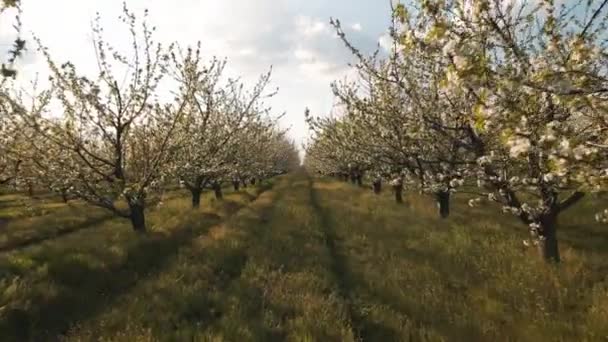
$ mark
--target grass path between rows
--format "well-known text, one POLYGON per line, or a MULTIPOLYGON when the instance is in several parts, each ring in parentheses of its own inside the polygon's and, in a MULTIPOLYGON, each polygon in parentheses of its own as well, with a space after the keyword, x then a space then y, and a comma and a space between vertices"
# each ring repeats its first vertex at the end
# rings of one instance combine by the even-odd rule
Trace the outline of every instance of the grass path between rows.
POLYGON ((55 341, 66 336, 72 326, 92 320, 130 295, 141 284, 163 272, 170 267, 181 250, 199 236, 210 231, 256 199, 269 186, 264 186, 227 194, 225 201, 214 201, 207 195, 202 209, 190 210, 188 198, 175 198, 165 204, 161 209, 151 211, 148 216, 151 231, 147 236, 139 237, 132 232, 128 221, 117 218, 25 248, 0 255, 0 329, 3 341, 55 341))
POLYGON ((172 266, 158 277, 141 284, 128 295, 123 302, 109 309, 98 318, 73 330, 67 340, 82 341, 101 337, 109 341, 185 341, 355 341, 349 310, 340 291, 339 277, 336 273, 335 261, 321 217, 313 204, 310 179, 303 173, 280 178, 272 190, 267 192, 224 224, 214 228, 190 246, 182 249, 172 266))
MULTIPOLYGON (((405 205, 395 204, 388 191, 377 197, 368 189, 360 189, 348 184, 329 179, 315 179, 313 190, 314 205, 321 213, 340 280, 343 295, 350 308, 355 331, 363 341, 597 341, 608 339, 608 281, 605 270, 606 261, 596 257, 597 250, 589 248, 583 253, 569 243, 572 229, 589 233, 586 244, 592 246, 595 227, 591 221, 570 229, 570 220, 564 220, 562 248, 565 259, 557 268, 545 264, 534 252, 522 248, 521 239, 526 238, 525 229, 490 207, 473 211, 466 207, 466 200, 455 198, 453 215, 445 221, 438 218, 432 201, 423 196, 409 194, 405 205)), ((583 211, 585 206, 573 209, 583 211)))
POLYGON ((331 215, 328 211, 323 209, 321 204, 322 202, 317 191, 315 189, 314 182, 310 178, 310 197, 312 206, 321 220, 321 225, 325 234, 326 245, 330 252, 333 262, 333 271, 339 285, 340 294, 348 309, 350 320, 353 325, 353 334, 359 340, 367 341, 371 338, 384 338, 389 337, 382 331, 381 327, 376 326, 363 315, 356 310, 353 303, 352 273, 349 267, 347 257, 340 249, 339 242, 340 239, 335 230, 335 226, 331 220, 331 215))
MULTIPOLYGON (((455 198, 451 218, 440 220, 430 198, 410 193, 404 205, 395 204, 388 191, 378 196, 367 190, 331 179, 313 178, 302 171, 272 179, 272 188, 228 195, 225 201, 209 202, 203 211, 191 211, 187 198, 173 200, 161 211, 151 213, 150 218, 156 233, 140 242, 128 229, 128 222, 103 222, 98 229, 87 229, 0 256, 0 271, 8 271, 14 283, 0 284, 0 293, 13 293, 12 302, 19 310, 10 326, 28 328, 19 341, 346 341, 598 341, 608 336, 608 284, 605 248, 595 244, 606 236, 597 227, 578 218, 565 220, 562 232, 564 262, 557 267, 546 265, 538 256, 522 248, 521 239, 526 237, 525 230, 490 207, 468 209, 464 198, 455 198)), ((589 209, 584 206, 574 209, 584 213, 589 209)), ((6 322, 0 312, 0 327, 6 322)))
MULTIPOLYGON (((10 194, 0 195, 0 253, 11 252, 57 239, 77 232, 95 228, 117 218, 114 214, 104 209, 91 206, 81 201, 75 200, 65 203, 59 199, 48 194, 41 195, 36 198, 30 198, 22 195, 10 194)), ((181 202, 186 192, 181 191, 169 191, 163 197, 163 202, 181 202)))
POLYGON ((327 204, 322 198, 317 183, 316 185, 311 178, 310 185, 310 195, 312 206, 321 219, 321 223, 326 235, 326 244, 331 253, 334 265, 333 269, 339 283, 341 294, 348 308, 350 317, 353 324, 353 332, 358 340, 365 341, 396 341, 400 340, 394 332, 386 327, 374 321, 366 312, 363 308, 357 305, 356 290, 353 272, 351 269, 352 265, 348 260, 349 256, 344 249, 343 242, 345 238, 335 230, 341 226, 335 223, 335 212, 332 213, 327 207, 323 206, 327 204))

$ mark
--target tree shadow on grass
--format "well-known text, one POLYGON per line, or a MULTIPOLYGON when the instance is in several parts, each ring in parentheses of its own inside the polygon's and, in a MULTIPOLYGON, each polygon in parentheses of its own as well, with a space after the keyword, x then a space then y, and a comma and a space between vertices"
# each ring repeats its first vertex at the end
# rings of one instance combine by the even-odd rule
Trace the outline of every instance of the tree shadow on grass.
POLYGON ((127 249, 126 256, 122 262, 111 265, 105 265, 93 262, 81 254, 60 254, 49 257, 48 268, 49 283, 54 285, 56 291, 52 294, 48 293, 48 285, 42 285, 35 289, 24 308, 14 308, 0 315, 0 331, 3 331, 2 341, 56 341, 76 323, 96 315, 105 307, 132 288, 139 281, 161 271, 173 255, 177 253, 180 247, 188 243, 194 238, 220 222, 220 218, 215 215, 196 216, 197 222, 185 222, 179 229, 175 229, 169 234, 153 233, 139 238, 127 249))
MULTIPOLYGON (((382 337, 389 327, 373 322, 368 331, 370 340, 395 341, 407 340, 414 341, 434 340, 438 334, 451 339, 456 338, 464 340, 483 340, 484 333, 476 326, 462 326, 451 323, 449 317, 443 315, 442 311, 428 311, 433 309, 417 298, 420 294, 414 292, 404 298, 402 294, 373 286, 362 274, 352 274, 351 279, 358 292, 369 302, 381 307, 388 307, 393 312, 399 313, 401 317, 405 319, 405 324, 401 327, 401 331, 382 337)), ((423 264, 427 265, 436 271, 440 281, 432 285, 444 292, 445 296, 451 298, 466 297, 468 284, 459 282, 448 276, 449 256, 407 247, 403 252, 404 257, 414 264, 423 264)))
MULTIPOLYGON (((9 239, 9 242, 5 244, 0 244, 0 253, 10 252, 15 250, 24 248, 50 240, 62 237, 82 230, 94 228, 101 224, 114 218, 114 215, 108 214, 95 219, 86 221, 75 225, 62 228, 55 230, 43 231, 40 235, 21 238, 9 239)), ((0 220, 0 232, 2 228, 2 220, 0 220)))
POLYGON ((1 233, 7 228, 10 221, 10 219, 4 218, 0 218, 0 233, 1 233))
MULTIPOLYGON (((352 322, 353 333, 364 341, 399 341, 399 337, 398 332, 388 326, 383 325, 373 321, 357 310, 352 302, 353 300, 352 296, 356 286, 355 276, 348 266, 347 257, 343 252, 340 239, 334 229, 334 224, 330 216, 325 209, 322 208, 319 196, 323 194, 311 184, 309 185, 310 193, 311 205, 320 218, 322 228, 325 234, 325 242, 330 254, 333 263, 332 270, 338 283, 340 294, 347 304, 348 313, 352 322)), ((328 194, 327 198, 331 198, 328 194)))
MULTIPOLYGON (((238 325, 242 328, 247 327, 254 329, 256 337, 263 336, 262 340, 284 340, 270 331, 261 331, 264 325, 256 324, 256 318, 263 317, 259 311, 262 292, 252 288, 246 288, 242 282, 235 287, 234 282, 240 278, 249 261, 248 247, 250 243, 246 236, 251 233, 250 228, 260 224, 264 211, 249 207, 239 212, 236 222, 229 220, 225 225, 236 225, 229 229, 232 233, 219 237, 212 230, 201 242, 203 247, 184 248, 182 257, 192 261, 191 268, 178 272, 185 277, 184 284, 178 284, 175 291, 165 291, 162 285, 154 283, 136 296, 154 295, 155 299, 149 304, 151 308, 161 305, 167 315, 144 318, 152 333, 160 339, 185 340, 198 340, 203 331, 212 332, 216 328, 229 335, 223 337, 229 340, 243 340, 238 331, 221 329, 224 320, 234 308, 234 300, 227 300, 225 295, 229 293, 231 298, 239 298, 239 311, 251 319, 238 325), (196 266, 199 259, 201 264, 196 266), (238 292, 231 292, 237 288, 238 292)), ((112 322, 108 325, 119 331, 125 327, 122 322, 112 322)))
POLYGON ((562 240, 575 249, 582 252, 586 252, 590 251, 596 253, 605 257, 608 256, 608 230, 604 227, 584 227, 574 224, 562 224, 559 228, 558 235, 558 239, 562 240))

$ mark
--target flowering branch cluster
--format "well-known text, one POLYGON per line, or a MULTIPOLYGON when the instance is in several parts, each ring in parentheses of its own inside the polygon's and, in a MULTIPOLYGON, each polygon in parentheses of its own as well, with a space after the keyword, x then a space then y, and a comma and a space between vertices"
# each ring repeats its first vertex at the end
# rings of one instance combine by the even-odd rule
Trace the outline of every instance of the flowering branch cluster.
POLYGON ((557 5, 551 0, 535 2, 488 0, 421 0, 393 6, 392 47, 388 53, 365 56, 347 40, 338 20, 333 22, 338 34, 357 59, 355 68, 359 75, 357 82, 336 82, 333 90, 345 108, 345 115, 335 121, 309 120, 317 136, 308 150, 309 165, 323 172, 331 172, 350 162, 355 162, 380 175, 397 174, 406 184, 437 195, 458 191, 474 192, 502 205, 506 213, 513 214, 529 226, 532 234, 544 241, 545 257, 559 260, 555 230, 558 215, 579 201, 587 193, 605 190, 608 184, 608 59, 606 27, 608 20, 608 1, 577 1, 557 5))
POLYGON ((106 39, 98 15, 93 26, 94 47, 98 69, 95 75, 82 74, 72 62, 57 63, 40 40, 36 40, 50 70, 50 89, 31 96, 31 104, 16 92, 13 86, 7 84, 0 93, 0 118, 0 175, 18 187, 42 186, 60 194, 66 199, 77 198, 131 220, 134 229, 140 233, 146 230, 144 210, 151 204, 159 201, 164 190, 179 180, 190 189, 201 189, 211 182, 217 187, 224 179, 237 172, 264 178, 288 170, 297 156, 295 148, 282 136, 263 101, 276 93, 266 91, 270 78, 270 72, 264 74, 250 91, 239 79, 223 79, 225 62, 217 59, 204 62, 200 47, 182 49, 179 44, 163 45, 154 39, 155 28, 148 25, 148 11, 141 20, 125 6, 120 19, 131 42, 129 51, 121 52, 106 39), (234 159, 236 155, 249 158, 247 163, 234 159))

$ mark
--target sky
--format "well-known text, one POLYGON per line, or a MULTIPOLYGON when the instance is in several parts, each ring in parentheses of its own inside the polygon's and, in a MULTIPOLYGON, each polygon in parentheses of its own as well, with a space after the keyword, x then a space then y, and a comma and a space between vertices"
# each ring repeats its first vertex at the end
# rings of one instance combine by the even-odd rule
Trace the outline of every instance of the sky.
MULTIPOLYGON (((339 19, 352 42, 364 51, 374 51, 387 31, 390 21, 390 0, 176 0, 172 1, 150 0, 127 0, 128 7, 138 15, 148 8, 150 22, 157 27, 157 40, 168 43, 177 41, 184 45, 202 42, 203 51, 210 57, 215 56, 227 58, 231 73, 251 82, 273 65, 273 87, 279 87, 279 93, 270 103, 275 113, 286 113, 280 123, 282 127, 289 128, 291 137, 300 145, 309 134, 304 121, 304 108, 309 107, 314 115, 325 115, 331 111, 334 101, 330 86, 331 81, 344 78, 348 74, 351 55, 338 38, 329 23, 330 17, 339 19)), ((30 51, 20 62, 21 76, 27 79, 39 72, 44 75, 46 63, 36 52, 30 37, 32 33, 38 36, 47 47, 55 60, 61 62, 70 60, 81 70, 95 70, 94 53, 91 37, 91 23, 98 11, 103 19, 106 38, 120 46, 127 43, 128 31, 117 19, 122 9, 122 0, 23 0, 23 21, 25 37, 30 44, 30 51)), ((0 57, 14 38, 13 29, 5 22, 0 24, 0 57)))

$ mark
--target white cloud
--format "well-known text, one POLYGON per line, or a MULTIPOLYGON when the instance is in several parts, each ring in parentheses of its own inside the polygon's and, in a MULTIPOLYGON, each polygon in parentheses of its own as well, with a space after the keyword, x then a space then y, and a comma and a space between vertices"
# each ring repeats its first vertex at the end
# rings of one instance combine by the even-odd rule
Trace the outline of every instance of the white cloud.
POLYGON ((301 48, 297 48, 294 52, 294 55, 297 60, 307 62, 305 61, 310 61, 314 60, 315 56, 313 52, 300 47, 301 48))
MULTIPOLYGON (((307 106, 316 114, 328 113, 334 102, 328 83, 347 74, 347 64, 352 58, 349 52, 337 38, 333 29, 329 24, 329 17, 341 18, 343 22, 355 23, 347 27, 347 33, 355 45, 366 51, 376 49, 378 42, 377 37, 386 29, 390 12, 387 4, 381 5, 375 0, 336 0, 329 2, 325 0, 180 0, 178 6, 174 2, 150 0, 128 0, 128 6, 139 16, 146 7, 150 10, 149 18, 152 24, 158 27, 156 39, 168 43, 176 40, 185 45, 201 40, 203 51, 209 55, 228 58, 228 68, 234 74, 242 75, 245 80, 253 81, 273 64, 273 84, 281 89, 271 103, 277 112, 288 111, 282 124, 292 127, 292 136, 300 141, 307 135, 302 113, 307 106)), ((38 1, 24 1, 24 16, 25 32, 34 31, 50 49, 53 56, 59 61, 72 60, 80 70, 95 70, 95 64, 89 24, 98 10, 102 14, 106 36, 123 47, 129 47, 123 28, 116 20, 122 8, 122 0, 70 0, 38 1)), ((24 73, 31 75, 45 69, 44 60, 31 57, 24 73)), ((3 29, 0 33, 0 45, 6 41, 3 29)), ((32 47, 33 42, 29 38, 28 43, 32 47)))
POLYGON ((308 38, 312 38, 329 32, 329 26, 325 23, 317 19, 306 16, 298 16, 295 21, 296 33, 304 37, 308 38))
POLYGON ((242 56, 252 56, 256 54, 256 50, 253 48, 244 48, 240 50, 239 50, 238 54, 242 56))
POLYGON ((381 48, 388 52, 392 50, 393 50, 392 43, 393 45, 392 39, 390 36, 390 34, 388 32, 384 34, 378 39, 378 42, 381 48))
POLYGON ((314 60, 306 62, 299 65, 299 67, 304 73, 311 74, 323 74, 327 73, 331 74, 336 72, 335 66, 325 61, 314 60))

